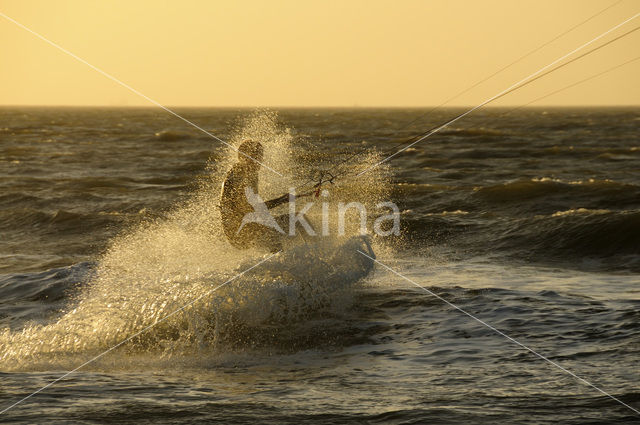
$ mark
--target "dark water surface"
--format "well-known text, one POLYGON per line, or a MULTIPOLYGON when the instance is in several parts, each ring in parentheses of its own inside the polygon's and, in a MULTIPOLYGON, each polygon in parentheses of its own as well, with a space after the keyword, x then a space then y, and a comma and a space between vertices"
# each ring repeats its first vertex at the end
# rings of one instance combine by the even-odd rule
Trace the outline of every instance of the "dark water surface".
MULTIPOLYGON (((373 273, 344 292, 296 292, 297 300, 277 319, 236 293, 229 295, 228 305, 211 304, 183 314, 178 325, 167 324, 149 339, 119 348, 0 416, 6 423, 177 423, 203 421, 225 423, 606 423, 639 421, 640 416, 379 266, 373 273)), ((390 199, 400 205, 403 236, 374 244, 379 260, 638 410, 640 398, 640 109, 526 109, 507 114, 501 109, 480 111, 390 161, 390 199)), ((170 298, 142 283, 150 272, 134 265, 141 246, 159 246, 179 239, 184 221, 168 219, 175 207, 189 202, 212 173, 224 173, 224 145, 156 109, 43 108, 0 108, 0 411, 163 315, 170 298), (115 257, 123 265, 113 291, 134 287, 138 297, 125 300, 113 311, 101 310, 84 321, 95 330, 68 325, 79 300, 115 257), (123 241, 132 229, 153 221, 183 223, 168 229, 135 233, 148 245, 123 241), (87 335, 113 326, 113 332, 106 332, 86 346, 87 335)), ((367 145, 384 151, 456 114, 456 110, 442 110, 405 126, 426 111, 394 109, 305 109, 279 111, 277 119, 295 145, 305 152, 286 152, 295 162, 322 168, 367 145)), ((207 254, 185 242, 184 247, 153 256, 153 269, 169 269, 166 285, 189 281, 188 275, 214 261, 238 262, 224 248, 207 254)), ((223 140, 233 140, 252 110, 186 109, 177 111, 223 140)), ((302 265, 314 286, 322 286, 323 276, 302 265)), ((192 297, 219 282, 200 281, 192 297)))

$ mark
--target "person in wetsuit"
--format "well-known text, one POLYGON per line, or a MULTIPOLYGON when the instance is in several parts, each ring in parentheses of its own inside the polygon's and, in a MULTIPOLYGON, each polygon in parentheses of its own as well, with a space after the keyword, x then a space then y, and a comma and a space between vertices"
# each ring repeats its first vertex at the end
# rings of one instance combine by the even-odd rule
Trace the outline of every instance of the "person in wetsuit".
POLYGON ((231 244, 238 249, 258 248, 267 249, 272 252, 276 252, 282 249, 282 242, 289 232, 288 215, 283 215, 275 218, 271 216, 267 210, 289 202, 293 195, 287 194, 280 197, 263 203, 258 194, 258 175, 263 157, 263 147, 259 142, 250 140, 242 143, 238 149, 238 161, 228 173, 223 184, 220 201, 220 208, 224 233, 231 244))

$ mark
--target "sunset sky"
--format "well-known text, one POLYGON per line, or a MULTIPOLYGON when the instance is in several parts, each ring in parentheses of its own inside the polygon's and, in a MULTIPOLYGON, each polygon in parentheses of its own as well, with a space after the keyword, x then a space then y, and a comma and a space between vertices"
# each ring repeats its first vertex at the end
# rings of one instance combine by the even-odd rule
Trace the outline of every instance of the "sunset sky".
MULTIPOLYGON (((73 0, 63 1, 2 0, 0 11, 166 106, 435 106, 613 3, 617 0, 541 1, 464 0, 384 1, 102 1, 73 0)), ((150 103, 0 16, 1 63, 0 70, 0 105, 151 105, 150 103)), ((601 15, 461 97, 449 105, 475 105, 640 11, 640 1, 624 0, 601 15)), ((519 105, 638 56, 640 37, 639 31, 495 103, 498 105, 519 105)), ((640 60, 545 100, 537 105, 640 105, 640 60)), ((640 26, 640 16, 603 40, 640 26)))

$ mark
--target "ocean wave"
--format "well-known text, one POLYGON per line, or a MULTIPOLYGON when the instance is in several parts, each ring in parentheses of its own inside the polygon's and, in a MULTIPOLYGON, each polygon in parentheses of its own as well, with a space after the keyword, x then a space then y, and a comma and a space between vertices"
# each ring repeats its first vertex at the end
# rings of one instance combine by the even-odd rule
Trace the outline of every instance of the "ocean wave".
POLYGON ((470 213, 467 211, 460 210, 456 210, 454 211, 444 211, 437 213, 426 213, 425 216, 441 216, 445 217, 447 216, 466 215, 470 213))
POLYGON ((30 194, 22 193, 7 193, 9 194, 0 195, 0 205, 6 208, 7 207, 19 205, 32 205, 37 202, 42 201, 42 198, 30 194))
POLYGON ((510 135, 511 133, 502 130, 480 127, 475 128, 448 128, 445 130, 438 132, 442 135, 451 135, 461 137, 470 137, 487 136, 498 137, 510 135))
POLYGON ((595 210, 583 208, 578 208, 576 209, 571 209, 563 211, 557 211, 550 216, 555 217, 561 217, 569 215, 584 214, 605 214, 613 212, 605 209, 597 209, 595 210))
POLYGON ((624 267, 629 264, 635 269, 640 252, 640 211, 613 211, 578 209, 573 209, 545 216, 538 216, 519 220, 502 233, 497 239, 494 246, 500 249, 518 253, 529 258, 540 258, 563 261, 590 258, 613 259, 609 263, 624 267))
POLYGON ((401 219, 401 230, 405 240, 411 242, 428 245, 447 243, 451 242, 457 237, 463 237, 473 231, 477 227, 472 220, 465 220, 467 214, 423 214, 411 212, 406 212, 401 219))
POLYGON ((547 124, 541 124, 540 126, 546 130, 555 131, 559 131, 564 132, 572 130, 580 130, 584 132, 589 133, 588 127, 596 125, 592 120, 586 119, 588 120, 582 119, 574 120, 566 119, 563 121, 551 121, 547 124))
POLYGON ((463 159, 467 158, 472 159, 510 158, 519 158, 528 154, 524 149, 502 148, 488 147, 486 148, 472 148, 452 151, 448 156, 454 159, 463 159))
POLYGON ((93 267, 92 263, 84 262, 72 266, 57 268, 35 273, 23 273, 0 275, 0 298, 4 303, 23 300, 49 302, 55 301, 67 298, 70 290, 74 288, 77 284, 85 280, 93 267))
POLYGON ((154 136, 156 140, 165 141, 172 141, 183 140, 192 136, 187 133, 183 132, 168 130, 161 130, 163 131, 156 132, 154 136))
POLYGON ((97 226, 106 226, 114 223, 114 218, 119 217, 115 215, 97 213, 78 213, 66 210, 46 211, 29 208, 20 208, 16 209, 8 209, 0 211, 0 228, 8 231, 18 229, 20 229, 32 231, 36 229, 47 232, 72 232, 81 233, 86 232, 97 226))
MULTIPOLYGON (((608 180, 597 180, 593 179, 569 181, 551 178, 536 178, 532 179, 522 179, 502 184, 474 188, 474 197, 493 203, 520 203, 528 201, 540 201, 540 205, 553 200, 559 199, 571 202, 583 201, 590 204, 626 207, 640 204, 640 187, 636 185, 608 180)), ((531 208, 531 205, 520 204, 524 208, 531 208)))

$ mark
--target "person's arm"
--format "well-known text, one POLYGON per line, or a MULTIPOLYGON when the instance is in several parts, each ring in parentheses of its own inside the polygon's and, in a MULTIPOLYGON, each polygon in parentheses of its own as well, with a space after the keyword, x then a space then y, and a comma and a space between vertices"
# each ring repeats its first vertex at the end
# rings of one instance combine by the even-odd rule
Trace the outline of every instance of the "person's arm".
MULTIPOLYGON (((279 197, 265 202, 265 206, 266 205, 269 210, 278 206, 289 202, 289 197, 290 195, 288 193, 279 197)), ((295 199, 295 196, 292 197, 295 199)))

